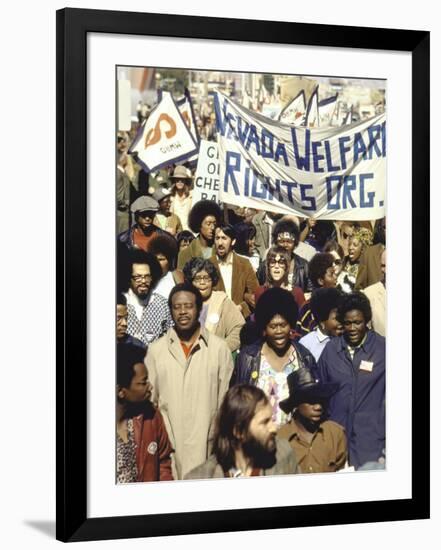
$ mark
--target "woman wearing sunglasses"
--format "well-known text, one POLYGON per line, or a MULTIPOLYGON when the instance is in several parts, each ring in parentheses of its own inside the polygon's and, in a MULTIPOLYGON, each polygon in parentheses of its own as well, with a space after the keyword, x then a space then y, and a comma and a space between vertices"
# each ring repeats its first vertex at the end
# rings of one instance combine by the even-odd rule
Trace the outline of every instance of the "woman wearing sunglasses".
POLYGON ((255 295, 256 305, 261 295, 270 288, 282 288, 291 292, 299 308, 305 303, 305 297, 303 291, 299 286, 291 286, 288 281, 288 277, 290 261, 290 255, 285 249, 279 246, 273 246, 268 251, 266 258, 266 267, 265 265, 266 280, 264 284, 257 288, 255 295))

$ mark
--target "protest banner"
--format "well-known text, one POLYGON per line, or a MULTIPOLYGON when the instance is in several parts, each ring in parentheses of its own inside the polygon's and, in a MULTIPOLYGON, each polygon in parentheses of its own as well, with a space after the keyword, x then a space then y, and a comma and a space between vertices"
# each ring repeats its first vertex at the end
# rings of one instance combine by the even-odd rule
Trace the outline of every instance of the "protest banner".
POLYGON ((216 142, 201 140, 200 145, 198 162, 194 182, 194 187, 192 193, 192 203, 193 205, 200 200, 211 200, 220 203, 219 194, 219 186, 220 182, 219 175, 220 171, 218 146, 216 142))
POLYGON ((336 110, 337 103, 337 99, 338 93, 334 96, 330 97, 320 101, 319 100, 318 107, 320 122, 320 127, 329 126, 332 124, 336 110))
POLYGON ((318 97, 318 90, 319 86, 317 85, 309 100, 306 110, 305 119, 305 126, 311 128, 315 128, 320 126, 319 106, 318 97))
MULTIPOLYGON (((184 96, 176 101, 178 107, 180 112, 190 131, 195 141, 199 144, 200 142, 200 137, 198 131, 195 117, 194 112, 193 105, 189 91, 185 88, 184 96)), ((189 162, 195 162, 199 156, 196 154, 191 157, 187 158, 189 162)))
POLYGON ((216 92, 215 104, 220 164, 220 200, 230 204, 318 219, 341 220, 372 220, 385 217, 386 152, 386 115, 382 114, 350 126, 318 128, 295 127, 268 118, 244 108, 220 92, 216 92))
POLYGON ((164 93, 160 101, 150 114, 148 118, 142 126, 129 150, 130 153, 137 153, 137 160, 148 173, 170 164, 184 161, 196 153, 198 149, 198 144, 191 133, 170 93, 164 93))
POLYGON ((291 124, 295 126, 299 126, 303 124, 305 120, 306 108, 306 103, 304 90, 301 90, 283 109, 279 115, 278 120, 284 123, 291 124))
POLYGON ((262 105, 261 110, 262 114, 267 117, 273 119, 278 119, 279 115, 280 115, 281 109, 280 105, 277 103, 269 103, 271 104, 266 104, 262 105))

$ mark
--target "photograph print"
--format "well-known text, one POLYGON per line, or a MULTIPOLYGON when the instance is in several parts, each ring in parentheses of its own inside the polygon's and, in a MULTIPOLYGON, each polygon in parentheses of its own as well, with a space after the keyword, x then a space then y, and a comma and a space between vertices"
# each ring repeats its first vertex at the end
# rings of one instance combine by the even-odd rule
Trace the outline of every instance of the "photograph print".
POLYGON ((117 106, 115 136, 116 274, 116 391, 115 480, 116 484, 261 476, 386 470, 386 424, 386 80, 320 75, 260 74, 160 67, 116 66, 117 106))

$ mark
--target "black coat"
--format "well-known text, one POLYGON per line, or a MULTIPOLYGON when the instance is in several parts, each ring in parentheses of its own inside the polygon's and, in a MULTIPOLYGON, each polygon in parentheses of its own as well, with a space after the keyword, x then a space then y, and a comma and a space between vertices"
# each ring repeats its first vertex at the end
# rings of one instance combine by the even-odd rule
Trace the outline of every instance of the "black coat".
MULTIPOLYGON (((230 386, 238 384, 247 384, 256 385, 259 376, 261 351, 264 341, 259 341, 242 348, 236 358, 234 371, 231 379, 230 386), (252 376, 254 372, 258 373, 252 376)), ((314 358, 307 348, 295 341, 290 341, 297 353, 299 360, 299 366, 307 368, 311 371, 314 377, 317 377, 317 366, 314 358)))

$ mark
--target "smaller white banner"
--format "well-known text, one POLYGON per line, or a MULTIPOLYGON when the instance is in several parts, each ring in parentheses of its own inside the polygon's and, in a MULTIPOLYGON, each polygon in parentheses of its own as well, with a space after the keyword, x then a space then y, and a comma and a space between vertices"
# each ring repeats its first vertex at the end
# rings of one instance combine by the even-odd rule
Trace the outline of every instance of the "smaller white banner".
POLYGON ((209 200, 216 201, 219 205, 220 167, 218 146, 216 142, 201 140, 200 145, 198 162, 194 182, 194 188, 192 194, 192 205, 201 200, 209 200))
POLYGON ((320 121, 320 127, 330 126, 333 125, 334 119, 337 103, 337 95, 336 95, 320 101, 318 105, 320 121))
POLYGON ((280 114, 278 120, 282 122, 287 124, 291 124, 295 126, 301 126, 305 122, 306 106, 305 94, 303 90, 301 90, 298 95, 291 100, 283 109, 280 114))

